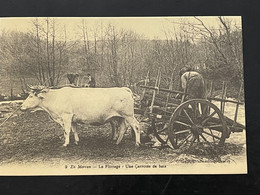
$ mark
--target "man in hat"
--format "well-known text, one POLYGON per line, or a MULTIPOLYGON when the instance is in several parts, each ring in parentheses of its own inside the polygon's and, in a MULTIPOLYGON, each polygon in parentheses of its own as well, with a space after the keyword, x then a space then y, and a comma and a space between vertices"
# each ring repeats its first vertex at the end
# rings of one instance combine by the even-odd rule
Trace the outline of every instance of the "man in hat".
POLYGON ((186 91, 187 95, 186 98, 189 99, 206 99, 206 89, 205 82, 202 75, 196 71, 192 70, 193 69, 189 67, 185 67, 181 69, 179 74, 180 76, 180 86, 183 91, 187 90, 186 91))
POLYGON ((90 74, 86 75, 88 76, 88 81, 89 79, 87 86, 88 84, 88 88, 89 87, 95 88, 96 83, 94 77, 93 78, 90 74))

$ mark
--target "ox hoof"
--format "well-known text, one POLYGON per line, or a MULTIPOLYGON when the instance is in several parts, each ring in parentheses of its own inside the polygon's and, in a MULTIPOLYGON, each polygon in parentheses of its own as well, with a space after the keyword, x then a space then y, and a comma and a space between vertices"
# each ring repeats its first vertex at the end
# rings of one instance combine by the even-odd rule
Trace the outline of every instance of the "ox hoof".
POLYGON ((136 147, 140 147, 141 145, 141 143, 136 143, 135 145, 136 147))
POLYGON ((118 139, 116 138, 112 138, 112 141, 116 141, 118 139))
POLYGON ((63 147, 67 147, 68 144, 65 144, 64 142, 63 147))
POLYGON ((78 142, 77 141, 73 142, 76 144, 74 145, 78 145, 78 142))

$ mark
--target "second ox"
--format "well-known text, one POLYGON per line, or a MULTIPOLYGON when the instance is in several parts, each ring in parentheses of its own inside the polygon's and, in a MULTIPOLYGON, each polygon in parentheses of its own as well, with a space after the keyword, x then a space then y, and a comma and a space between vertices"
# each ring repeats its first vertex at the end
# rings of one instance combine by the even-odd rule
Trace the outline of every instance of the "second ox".
POLYGON ((134 104, 133 95, 130 89, 125 87, 119 88, 81 88, 65 87, 58 89, 51 89, 42 87, 41 89, 33 88, 28 97, 23 103, 20 110, 35 109, 39 108, 46 111, 51 117, 55 121, 63 127, 65 131, 64 135, 65 139, 63 146, 67 146, 69 143, 69 139, 70 131, 74 132, 75 142, 77 145, 79 138, 76 129, 76 123, 81 122, 92 125, 101 125, 111 121, 112 129, 115 132, 115 121, 117 121, 119 134, 116 144, 120 143, 126 130, 126 121, 132 127, 135 133, 136 141, 136 146, 140 146, 140 133, 139 124, 134 115, 134 104))

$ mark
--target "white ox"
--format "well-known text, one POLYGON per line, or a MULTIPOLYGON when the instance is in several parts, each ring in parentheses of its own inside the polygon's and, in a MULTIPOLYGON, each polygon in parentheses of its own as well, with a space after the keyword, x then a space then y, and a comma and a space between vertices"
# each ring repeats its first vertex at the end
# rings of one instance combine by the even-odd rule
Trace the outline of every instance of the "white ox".
POLYGON ((119 135, 116 144, 120 143, 126 130, 126 126, 125 122, 127 121, 134 131, 136 139, 136 146, 140 146, 140 135, 139 124, 134 115, 134 104, 133 95, 130 89, 125 87, 119 88, 81 88, 66 87, 58 89, 51 89, 45 88, 38 90, 32 90, 27 98, 23 103, 20 110, 35 109, 39 108, 48 112, 52 119, 58 123, 64 128, 65 132, 64 131, 65 142, 62 146, 67 146, 69 143, 69 137, 71 129, 74 134, 76 144, 78 143, 79 139, 76 129, 76 123, 81 122, 92 125, 101 125, 111 121, 112 130, 115 131, 115 121, 118 121, 119 135))

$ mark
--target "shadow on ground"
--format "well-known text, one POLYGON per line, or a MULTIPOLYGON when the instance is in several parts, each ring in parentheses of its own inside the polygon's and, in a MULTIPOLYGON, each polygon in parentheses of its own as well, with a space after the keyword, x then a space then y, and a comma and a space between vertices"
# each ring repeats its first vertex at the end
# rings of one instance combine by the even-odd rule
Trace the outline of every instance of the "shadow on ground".
POLYGON ((22 164, 30 162, 43 162, 49 165, 58 165, 67 161, 78 163, 90 162, 97 163, 113 163, 117 162, 124 163, 135 163, 139 162, 146 163, 162 163, 160 162, 175 163, 218 162, 232 162, 232 156, 244 156, 245 150, 242 144, 238 144, 226 143, 224 147, 211 149, 207 148, 198 148, 185 152, 176 151, 169 148, 159 149, 152 148, 148 146, 135 147, 135 141, 129 133, 125 135, 122 142, 117 146, 111 139, 111 129, 110 125, 106 125, 98 127, 90 127, 88 128, 84 125, 79 125, 78 130, 80 141, 79 145, 75 145, 73 134, 70 139, 71 143, 68 147, 62 147, 63 141, 60 137, 64 134, 62 128, 48 117, 48 114, 42 111, 32 113, 28 112, 20 112, 5 123, 0 130, 0 165, 11 163, 15 163, 22 164))

